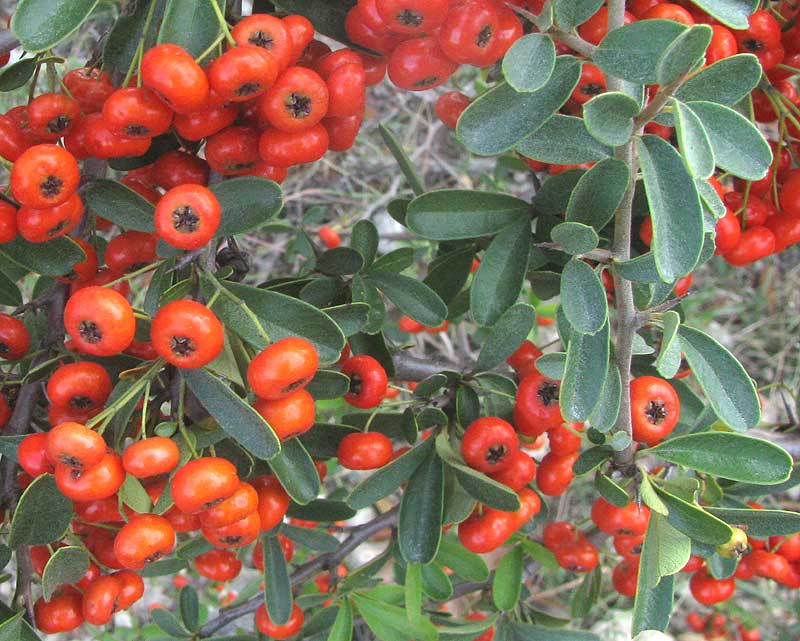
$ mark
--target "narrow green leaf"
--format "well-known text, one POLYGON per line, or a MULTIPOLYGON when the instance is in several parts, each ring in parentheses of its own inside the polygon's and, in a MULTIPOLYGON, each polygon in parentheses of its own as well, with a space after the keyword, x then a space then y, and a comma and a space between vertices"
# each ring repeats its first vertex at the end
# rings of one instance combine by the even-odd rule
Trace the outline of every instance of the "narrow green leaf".
POLYGON ((693 69, 702 60, 706 50, 711 41, 713 31, 709 25, 699 24, 691 27, 678 36, 670 45, 658 61, 657 72, 658 84, 662 86, 668 85, 693 69))
POLYGON ((313 461, 299 439, 290 439, 283 442, 281 450, 270 459, 270 467, 288 494, 296 503, 307 504, 317 497, 320 490, 320 478, 313 461))
POLYGON ((490 326, 494 325, 506 311, 517 301, 523 284, 527 266, 531 235, 529 219, 524 218, 505 228, 492 240, 474 277, 470 293, 470 309, 475 321, 481 325, 490 326))
POLYGON ((404 559, 411 563, 429 563, 436 555, 441 535, 444 492, 444 471, 442 461, 432 449, 411 476, 401 498, 398 526, 398 540, 401 553, 404 559))
POLYGON ((573 116, 555 114, 539 128, 535 136, 530 136, 524 139, 516 146, 516 150, 524 156, 548 163, 575 164, 598 161, 608 158, 614 153, 609 146, 600 142, 587 130, 587 126, 583 119, 573 116))
POLYGON ((244 176, 230 179, 211 185, 210 189, 218 199, 222 210, 222 218, 215 237, 229 236, 253 230, 266 223, 280 212, 283 206, 281 187, 273 181, 253 176, 244 176))
POLYGON ((535 133, 566 101, 577 84, 580 74, 580 64, 575 58, 560 55, 556 60, 552 74, 545 85, 533 92, 520 93, 508 84, 501 84, 488 91, 472 102, 459 119, 457 129, 458 136, 470 151, 479 155, 496 155, 509 150, 526 137, 535 133))
POLYGON ((4 68, 0 76, 0 91, 5 92, 12 91, 21 87, 27 83, 31 78, 37 66, 37 60, 34 56, 20 60, 4 68))
POLYGON ((729 107, 711 102, 692 101, 686 104, 701 121, 709 139, 717 166, 729 173, 747 180, 759 180, 765 176, 772 162, 772 153, 768 143, 756 126, 743 116, 729 107))
POLYGON ((564 418, 569 421, 583 422, 588 418, 599 401, 605 385, 605 379, 608 372, 609 352, 609 326, 607 322, 596 335, 574 333, 567 350, 567 357, 564 375, 561 385, 559 402, 564 418))
POLYGON ((677 338, 680 325, 680 315, 673 310, 669 310, 662 315, 662 338, 659 353, 655 363, 656 368, 661 375, 666 378, 670 378, 674 377, 680 366, 682 357, 680 339, 677 338))
POLYGON ((190 369, 183 372, 187 385, 200 402, 217 421, 222 429, 254 456, 268 461, 280 451, 280 442, 270 427, 258 413, 217 377, 202 369, 190 369))
POLYGON ((770 509, 754 509, 710 507, 706 510, 729 524, 742 528, 751 536, 757 538, 763 538, 780 535, 791 535, 800 531, 800 513, 787 511, 770 509))
POLYGON ((523 561, 523 550, 521 546, 515 546, 502 558, 495 571, 495 575, 492 587, 492 597, 495 605, 499 610, 508 611, 513 610, 519 601, 522 583, 523 561))
POLYGON ((633 612, 632 635, 647 630, 658 630, 663 631, 667 629, 671 614, 674 608, 674 593, 675 575, 662 577, 657 586, 651 589, 639 589, 638 586, 633 612))
POLYGON ((181 620, 186 628, 192 631, 197 631, 199 627, 200 613, 198 595, 196 590, 190 586, 186 586, 180 589, 178 597, 179 608, 181 620))
POLYGON ((368 279, 396 305, 401 312, 429 327, 439 327, 447 317, 447 307, 438 295, 423 283, 410 277, 398 274, 380 272, 369 274, 368 279))
POLYGON ((566 31, 570 31, 585 22, 597 12, 602 5, 602 0, 554 0, 554 14, 556 23, 566 31))
POLYGON ((120 182, 108 179, 99 179, 90 183, 86 192, 86 201, 92 212, 127 229, 146 232, 154 232, 154 206, 137 193, 120 182))
POLYGON ((699 259, 703 244, 703 226, 702 211, 696 187, 677 151, 669 143, 655 135, 644 135, 636 144, 642 170, 653 226, 652 246, 659 274, 668 282, 690 273, 699 259))
POLYGON ((42 589, 45 600, 50 600, 57 588, 63 585, 76 583, 82 579, 89 568, 89 555, 85 549, 75 546, 66 546, 55 550, 45 566, 42 576, 42 589))
POLYGON ((619 371, 614 360, 609 360, 604 384, 599 400, 589 415, 588 420, 591 426, 602 433, 608 433, 616 423, 619 413, 621 401, 621 383, 619 371))
POLYGON ((532 92, 541 88, 546 84, 553 72, 556 59, 556 53, 554 43, 550 37, 541 33, 528 34, 517 40, 507 52, 502 63, 502 69, 506 80, 517 92, 532 92))
POLYGON ((283 549, 277 537, 267 534, 262 536, 259 544, 263 545, 264 567, 264 600, 270 618, 275 624, 282 625, 286 623, 291 615, 293 607, 292 589, 283 549))
POLYGON ((225 12, 225 3, 221 0, 207 0, 199 2, 195 0, 167 0, 158 36, 158 43, 171 43, 181 46, 193 57, 197 57, 203 52, 216 40, 220 33, 220 25, 213 8, 209 2, 217 2, 222 11, 225 12))
POLYGON ((620 92, 606 92, 594 97, 584 105, 584 115, 586 128, 592 137, 604 145, 613 146, 619 146, 625 144, 631 137, 634 127, 633 119, 639 113, 640 107, 639 103, 627 94, 620 92))
POLYGON ((574 256, 587 253, 597 248, 599 241, 599 237, 596 231, 591 227, 582 223, 574 222, 565 222, 559 224, 551 230, 551 237, 553 241, 561 246, 564 252, 574 256))
POLYGON ((69 273, 75 263, 85 260, 86 256, 80 246, 67 237, 60 237, 44 243, 30 243, 19 236, 12 241, 1 245, 0 254, 28 271, 47 276, 61 276, 69 273))
POLYGON ((89 16, 97 5, 99 0, 20 0, 12 14, 11 29, 23 48, 28 52, 35 53, 46 51, 65 39, 79 27, 89 16))
POLYGON ((7 276, 2 272, 0 272, 0 305, 4 305, 14 307, 22 305, 22 295, 18 286, 7 276))
POLYGON ((619 159, 607 159, 598 163, 580 177, 569 199, 566 209, 566 221, 576 223, 581 223, 592 227, 599 232, 609 223, 622 200, 628 187, 630 173, 626 164, 619 159))
POLYGON ((441 541, 435 561, 452 570, 459 576, 470 581, 482 582, 487 580, 489 576, 489 571, 485 561, 481 556, 467 550, 452 536, 444 536, 441 541))
POLYGON ((710 141, 701 121, 693 111, 680 101, 672 99, 672 103, 675 120, 675 126, 679 148, 689 170, 696 178, 708 179, 713 173, 715 166, 714 154, 710 141))
POLYGON ((504 194, 464 190, 451 189, 431 192, 414 199, 408 206, 407 224, 410 230, 429 240, 454 240, 475 238, 495 234, 513 223, 529 217, 530 205, 525 201, 504 194))
POLYGON ((626 25, 610 32, 601 42, 594 55, 593 62, 607 74, 635 83, 654 84, 658 82, 657 69, 660 58, 668 49, 672 42, 686 30, 686 26, 671 20, 643 20, 626 25))
POLYGON ((567 263, 562 274, 561 287, 560 293, 562 308, 570 324, 574 330, 583 334, 595 334, 603 328, 608 318, 608 309, 606 293, 601 281, 593 269, 587 263, 574 258, 567 263))
POLYGON ((500 364, 516 350, 527 337, 533 327, 535 320, 535 310, 529 305, 522 303, 518 303, 507 309, 498 320, 487 337, 484 343, 475 366, 475 371, 484 371, 492 369, 500 364))
POLYGON ((327 637, 327 641, 350 641, 353 637, 353 614, 352 607, 349 600, 345 599, 341 603, 338 609, 335 620, 327 637))
POLYGON ((378 129, 385 143, 394 157, 415 195, 420 196, 425 193, 425 187, 413 164, 405 151, 390 128, 380 123, 378 129))
POLYGON ((762 70, 757 58, 751 54, 739 54, 722 59, 703 69, 691 77, 677 90, 675 97, 683 102, 692 101, 709 101, 731 106, 738 103, 757 86, 761 78, 762 70))
POLYGON ((363 219, 357 222, 353 227, 351 237, 351 247, 360 253, 364 259, 365 266, 369 266, 374 260, 377 254, 379 242, 379 236, 377 228, 371 220, 363 219))
POLYGON ((758 424, 761 417, 761 408, 754 384, 738 360, 710 335, 682 324, 678 330, 681 348, 693 373, 717 415, 731 428, 738 431, 743 431, 758 424))
POLYGON ((422 618, 422 601, 423 597, 422 590, 422 565, 419 563, 410 563, 406 566, 405 579, 405 607, 407 616, 410 623, 414 623, 422 618))
POLYGON ((725 25, 733 29, 741 30, 749 27, 748 18, 759 6, 758 0, 692 0, 695 4, 725 25))
POLYGON ((408 621, 405 611, 401 608, 362 594, 354 594, 352 599, 364 621, 377 638, 383 641, 413 641, 418 639, 422 641, 434 641, 437 637, 437 630, 427 619, 421 618, 413 623, 408 621))
POLYGON ((73 514, 72 503, 57 488, 54 477, 48 473, 38 477, 27 487, 20 498, 14 513, 8 538, 8 545, 13 548, 23 545, 45 545, 60 539, 66 532, 73 514), (48 506, 45 511, 42 506, 48 506))
POLYGON ((780 447, 767 441, 740 434, 725 432, 706 432, 679 436, 668 440, 649 450, 650 453, 663 459, 695 470, 732 480, 765 485, 779 483, 787 479, 792 471, 792 460, 790 455, 780 447))

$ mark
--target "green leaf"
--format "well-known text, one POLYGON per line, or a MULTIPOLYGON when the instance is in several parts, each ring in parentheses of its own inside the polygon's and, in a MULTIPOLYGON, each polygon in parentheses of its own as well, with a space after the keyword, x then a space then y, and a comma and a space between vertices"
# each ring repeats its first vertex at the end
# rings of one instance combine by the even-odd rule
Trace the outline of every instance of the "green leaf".
POLYGON ((525 277, 531 240, 530 221, 525 217, 502 230, 492 241, 486 251, 479 267, 474 276, 470 293, 470 310, 476 322, 481 325, 490 326, 495 324, 507 309, 517 302, 525 277))
POLYGON ((356 4, 354 0, 341 0, 334 2, 327 0, 276 0, 273 4, 281 8, 290 14, 300 14, 309 19, 314 25, 317 31, 343 43, 349 42, 344 26, 346 15, 349 9, 356 4))
POLYGON ((616 423, 619 413, 621 401, 621 383, 619 371, 614 360, 609 360, 604 384, 599 400, 589 415, 588 420, 592 427, 602 433, 607 433, 616 423))
POLYGON ((186 628, 192 631, 198 630, 199 626, 199 603, 197 591, 192 586, 186 586, 180 589, 178 596, 179 609, 182 622, 186 628))
POLYGON ((435 641, 437 634, 436 628, 425 618, 420 618, 412 622, 408 621, 405 610, 396 606, 362 594, 353 594, 352 599, 364 621, 377 638, 383 641, 435 641))
POLYGON ((98 0, 20 0, 12 16, 11 29, 23 48, 30 53, 36 53, 46 51, 68 37, 72 33, 87 19, 98 3, 98 0))
POLYGON ((197 57, 202 53, 216 40, 220 33, 220 25, 210 1, 217 2, 222 11, 225 12, 225 3, 221 0, 206 0, 199 2, 195 0, 167 0, 158 36, 158 44, 171 43, 181 46, 193 57, 197 57))
POLYGON ((367 281, 362 275, 358 274, 352 279, 351 286, 351 295, 353 302, 368 306, 368 311, 362 331, 368 334, 374 334, 378 332, 382 329, 387 313, 385 304, 379 291, 372 283, 367 281))
POLYGON ((579 179, 585 174, 586 170, 573 169, 547 178, 542 184, 535 196, 532 205, 537 214, 561 218, 566 210, 571 195, 579 179))
POLYGON ((371 220, 365 219, 361 219, 353 226, 351 238, 351 246, 363 256, 365 266, 369 266, 374 260, 377 254, 379 242, 379 236, 377 228, 371 220))
POLYGON ((361 509, 369 506, 392 493, 414 473, 433 448, 434 444, 431 438, 423 441, 372 474, 360 482, 348 495, 347 502, 353 509, 361 509))
POLYGON ((214 375, 202 369, 189 369, 182 372, 189 388, 225 432, 244 447, 251 455, 264 460, 269 460, 279 452, 281 447, 280 442, 270 427, 258 412, 237 395, 224 383, 214 375))
POLYGON ((739 54, 722 59, 707 67, 691 77, 677 90, 675 97, 683 102, 692 101, 707 101, 719 103, 725 105, 736 105, 757 86, 761 78, 762 70, 757 58, 751 54, 739 54))
POLYGON ((519 622, 511 622, 507 625, 511 633, 510 641, 601 641, 599 636, 591 632, 586 632, 560 628, 554 628, 519 622))
POLYGON ((345 344, 345 337, 334 321, 322 311, 309 304, 286 295, 274 292, 225 281, 224 286, 247 303, 248 307, 258 316, 269 336, 275 341, 288 336, 299 336, 306 339, 314 345, 318 352, 321 364, 326 365, 337 361, 345 344))
POLYGON ((569 199, 566 209, 566 221, 589 225, 599 232, 604 228, 613 217, 617 208, 622 201, 628 187, 630 173, 626 164, 619 159, 607 159, 598 163, 580 177, 569 199))
POLYGON ((425 187, 412 162, 392 131, 391 129, 380 123, 378 129, 385 143, 397 162, 409 185, 416 196, 420 196, 426 192, 425 187))
POLYGON ((451 303, 460 292, 469 277, 475 250, 470 246, 438 256, 428 265, 428 273, 423 282, 440 296, 446 304, 451 303))
POLYGON ((520 93, 506 83, 496 86, 473 101, 460 117, 457 126, 457 134, 468 149, 474 153, 485 156, 499 154, 509 150, 523 139, 535 133, 566 101, 577 84, 580 74, 580 64, 574 57, 560 56, 556 60, 552 74, 545 85, 535 92, 520 93))
POLYGON ((430 327, 437 327, 443 323, 447 316, 447 307, 438 295, 422 282, 404 275, 381 272, 369 274, 368 279, 392 301, 402 313, 423 324, 430 327))
POLYGON ((585 22, 595 14, 603 4, 602 0, 554 0, 554 10, 555 20, 558 25, 566 31, 570 31, 585 22))
POLYGON ((658 84, 662 86, 668 85, 693 69, 703 58, 705 52, 711 41, 713 30, 709 25, 700 24, 693 26, 686 30, 675 39, 663 54, 658 62, 657 73, 658 84))
POLYGON ((510 86, 518 92, 532 92, 541 88, 546 84, 553 72, 556 59, 555 45, 549 36, 539 33, 532 33, 519 38, 506 53, 502 63, 503 75, 510 86))
POLYGON ((132 475, 128 474, 118 492, 120 500, 136 512, 141 513, 146 513, 150 512, 153 506, 150 498, 140 481, 132 475))
POLYGON ((435 561, 443 566, 452 570, 459 576, 470 581, 483 582, 489 578, 489 570, 483 557, 464 548, 454 536, 444 536, 441 541, 435 561))
POLYGON ((70 272, 75 263, 85 260, 86 256, 80 246, 67 237, 60 237, 44 243, 30 243, 19 236, 10 242, 1 245, 0 256, 4 256, 27 270, 46 276, 61 276, 70 272))
MULTIPOLYGON (((623 508, 627 506, 630 502, 630 498, 626 490, 621 487, 608 476, 604 474, 598 474, 595 478, 595 486, 599 493, 610 503, 618 507, 623 508)), ((613 436, 609 441, 613 441, 613 436)), ((623 432, 617 432, 615 435, 623 432)))
POLYGON ((540 357, 536 362, 536 367, 544 376, 557 380, 562 380, 566 364, 566 352, 551 352, 540 357))
POLYGON ((143 569, 139 571, 140 575, 144 578, 148 578, 173 575, 178 573, 183 570, 188 569, 189 565, 186 560, 175 558, 170 559, 162 559, 151 563, 147 565, 143 569))
POLYGON ((7 276, 2 272, 0 272, 0 305, 12 306, 14 307, 22 305, 22 295, 17 285, 7 276))
POLYGON ((597 566, 594 570, 586 574, 581 584, 578 588, 572 595, 570 599, 570 613, 573 619, 582 618, 588 615, 598 599, 602 585, 602 569, 597 566))
MULTIPOLYGON (((151 3, 147 2, 137 2, 133 8, 132 13, 124 12, 119 17, 106 38, 103 50, 103 63, 109 67, 123 73, 129 68, 137 52, 138 46, 143 33, 149 8, 151 3)), ((145 44, 145 51, 153 46, 155 38, 155 34, 151 28, 145 44)), ((160 3, 154 10, 154 15, 163 15, 165 0, 156 0, 160 3)))
POLYGON ((770 509, 747 509, 708 507, 707 511, 730 524, 745 529, 749 536, 760 538, 765 538, 769 536, 791 535, 800 531, 800 513, 787 511, 770 509))
POLYGON ((691 543, 689 537, 674 528, 662 515, 656 513, 651 516, 641 553, 639 583, 637 588, 645 590, 654 588, 662 577, 676 574, 686 565, 691 555, 691 543))
POLYGON ((562 413, 566 420, 582 422, 588 418, 599 401, 605 385, 605 378, 608 372, 609 352, 609 327, 607 322, 597 334, 585 334, 575 333, 570 341, 567 351, 567 357, 564 375, 561 385, 559 401, 562 413))
POLYGON ((281 527, 280 533, 286 536, 293 541, 298 544, 313 550, 321 552, 333 552, 337 550, 339 546, 339 540, 322 530, 283 524, 281 527))
POLYGON ((407 616, 410 624, 421 619, 422 601, 423 596, 422 591, 422 565, 419 563, 410 563, 406 566, 405 579, 405 604, 407 616))
POLYGON ((523 578, 523 550, 521 546, 515 546, 501 559, 495 571, 494 580, 492 584, 492 596, 494 604, 499 610, 508 611, 513 610, 519 601, 523 578))
POLYGON ((306 520, 312 520, 316 522, 331 522, 343 520, 347 520, 355 516, 356 512, 346 504, 340 501, 327 499, 316 499, 305 505, 291 504, 287 514, 291 517, 306 520))
POLYGON ((320 478, 313 461, 299 440, 295 439, 290 439, 283 442, 280 451, 270 459, 270 467, 292 500, 300 504, 306 504, 315 499, 320 490, 320 478))
POLYGON ((353 302, 353 303, 326 308, 323 310, 336 324, 347 337, 354 335, 361 331, 367 322, 369 310, 369 305, 362 303, 353 302))
POLYGON ((759 6, 758 0, 693 0, 693 3, 728 27, 740 30, 748 28, 748 18, 759 6))
POLYGON ((608 318, 608 309, 606 293, 601 281, 595 271, 586 262, 573 258, 567 263, 562 274, 560 295, 562 308, 572 328, 581 334, 595 334, 603 328, 608 318))
POLYGON ((792 458, 785 450, 767 441, 740 434, 721 432, 707 432, 679 436, 668 440, 649 450, 650 453, 663 459, 695 470, 732 480, 765 485, 780 483, 789 477, 792 467, 792 458))
POLYGON ((283 549, 277 537, 268 534, 262 536, 260 543, 263 547, 264 565, 264 598, 269 617, 275 624, 282 625, 288 621, 293 609, 293 603, 292 588, 283 549))
POLYGON ((42 576, 42 587, 45 600, 49 600, 59 586, 75 583, 83 578, 89 568, 89 556, 86 550, 77 546, 66 546, 55 550, 45 566, 42 576))
POLYGON ((729 107, 710 102, 693 101, 687 104, 703 124, 713 150, 716 165, 727 172, 747 180, 759 180, 765 176, 772 162, 772 152, 766 140, 757 128, 746 118, 729 107))
POLYGON ((410 563, 429 563, 436 556, 441 536, 444 494, 444 470, 442 461, 433 449, 427 455, 410 477, 401 499, 398 523, 398 540, 401 553, 404 559, 410 563))
POLYGON ((711 545, 718 545, 728 542, 732 535, 732 530, 722 521, 706 512, 699 506, 684 500, 658 487, 654 487, 658 497, 668 511, 666 517, 671 525, 694 540, 711 545))
MULTIPOLYGON (((210 188, 219 201, 222 212, 221 223, 214 237, 229 236, 257 229, 278 214, 283 207, 281 187, 273 181, 253 176, 245 176, 230 179, 214 184, 210 188)), ((211 0, 205 0, 206 5, 211 0)))
POLYGON ((13 515, 8 541, 8 545, 13 548, 23 545, 45 545, 58 540, 63 536, 69 526, 73 513, 71 501, 58 490, 53 475, 46 474, 35 478, 22 494, 13 515), (47 505, 47 510, 41 507, 47 505))
POLYGON ((680 315, 673 310, 669 310, 662 315, 663 330, 662 328, 662 339, 658 357, 654 363, 659 373, 666 378, 670 378, 674 377, 680 366, 682 357, 681 350, 680 341, 677 337, 678 330, 680 326, 680 315))
POLYGON ((344 599, 338 609, 334 623, 327 637, 327 641, 350 641, 353 637, 353 614, 352 607, 349 600, 344 599))
POLYGON ((407 226, 414 232, 425 238, 432 240, 454 240, 475 238, 495 234, 515 222, 529 218, 530 206, 527 202, 505 194, 453 189, 430 192, 414 199, 408 206, 407 226))
POLYGON ((581 118, 559 114, 555 114, 544 123, 534 136, 530 136, 524 139, 517 145, 516 150, 524 156, 544 162, 564 164, 577 164, 602 160, 612 155, 612 149, 596 139, 587 129, 587 125, 581 118))
POLYGON ((317 261, 317 269, 322 273, 335 276, 351 275, 360 271, 364 265, 364 258, 360 253, 349 247, 340 246, 329 250, 320 255, 317 261))
POLYGON ((21 87, 29 81, 33 74, 37 66, 37 59, 33 57, 22 59, 9 66, 5 67, 0 75, 0 91, 5 92, 12 91, 21 87))
POLYGON ((674 608, 674 593, 675 575, 662 577, 657 586, 651 589, 639 589, 638 587, 633 611, 632 634, 637 634, 645 630, 658 630, 663 631, 667 629, 671 614, 674 608))
POLYGON ((312 394, 315 400, 328 400, 340 398, 348 391, 350 383, 349 377, 336 371, 320 369, 306 387, 307 391, 312 394))
POLYGON ((137 193, 121 183, 110 179, 99 179, 90 183, 86 192, 86 201, 93 213, 113 222, 126 229, 147 232, 155 232, 154 221, 154 206, 137 193))
POLYGON ((619 146, 625 144, 630 138, 633 132, 634 124, 633 120, 640 110, 640 104, 627 94, 620 92, 606 92, 594 97, 584 105, 584 115, 586 128, 592 137, 604 145, 613 146, 619 146))
POLYGON ((561 246, 564 252, 574 256, 587 253, 597 248, 599 241, 599 236, 593 227, 576 222, 565 222, 559 224, 551 230, 551 237, 553 241, 561 246))
POLYGON ((172 637, 186 638, 191 636, 191 632, 187 630, 173 613, 163 608, 156 608, 151 613, 151 617, 154 623, 162 630, 172 637))
POLYGON ((475 371, 484 371, 492 369, 501 363, 514 352, 527 337, 535 322, 535 310, 530 305, 519 303, 507 309, 497 321, 485 341, 475 366, 475 371))
POLYGON ((738 360, 726 349, 712 337, 696 329, 683 325, 679 328, 680 346, 693 373, 717 415, 732 429, 742 431, 754 426, 760 421, 761 409, 755 386, 738 360))
POLYGON ((645 187, 653 224, 653 235, 652 246, 658 271, 664 281, 669 282, 690 273, 697 263, 703 247, 703 226, 702 211, 696 187, 677 151, 667 142, 656 135, 644 135, 636 144, 643 175, 645 187))
POLYGON ((441 432, 436 438, 436 451, 448 467, 452 468, 455 473, 459 483, 467 493, 489 507, 505 511, 517 511, 520 507, 519 496, 506 486, 495 481, 481 473, 465 465, 452 448, 445 432, 441 432))
POLYGON ((688 169, 695 178, 708 178, 713 174, 715 166, 714 153, 706 131, 703 124, 694 112, 684 104, 679 101, 673 99, 672 103, 675 120, 675 126, 679 147, 688 169))
POLYGON ((675 39, 686 30, 686 26, 671 20, 643 20, 626 25, 612 31, 603 39, 595 52, 593 60, 605 73, 635 83, 654 84, 658 82, 657 70, 659 61, 675 39))

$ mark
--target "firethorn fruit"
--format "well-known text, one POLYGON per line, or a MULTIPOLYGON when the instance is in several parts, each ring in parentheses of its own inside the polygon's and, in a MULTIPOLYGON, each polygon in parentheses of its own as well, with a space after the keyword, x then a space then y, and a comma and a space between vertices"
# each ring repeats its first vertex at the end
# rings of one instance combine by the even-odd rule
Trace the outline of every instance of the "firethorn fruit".
POLYGON ((263 350, 253 359, 248 367, 247 378, 249 386, 259 398, 267 400, 277 400, 305 387, 316 374, 319 362, 317 350, 309 341, 299 337, 288 337, 274 342, 263 350))
POLYGON ((608 502, 600 496, 592 506, 591 515, 592 521, 604 532, 612 536, 623 535, 642 535, 646 531, 650 516, 650 509, 645 505, 640 506, 631 501, 626 507, 621 508, 608 502))
POLYGON ((72 408, 78 410, 87 410, 102 407, 110 395, 112 388, 111 378, 106 370, 99 364, 88 361, 84 361, 61 365, 53 372, 48 380, 46 389, 48 398, 53 405, 72 408))
POLYGON ((49 601, 45 601, 43 597, 39 598, 34 605, 34 616, 36 628, 46 634, 55 634, 74 630, 82 624, 84 620, 82 612, 82 594, 70 586, 66 586, 56 595, 52 597, 49 601))
POLYGON ((122 466, 119 455, 109 449, 99 463, 85 469, 59 463, 55 467, 55 479, 58 489, 66 496, 75 501, 87 501, 104 499, 114 495, 118 491, 125 479, 125 472, 122 466))
POLYGON ((100 463, 106 455, 106 443, 100 434, 82 424, 71 422, 66 422, 53 427, 47 434, 47 456, 53 465, 59 464, 78 469, 88 469, 100 463))
POLYGON ((231 48, 213 61, 208 70, 208 78, 211 89, 225 102, 241 102, 249 100, 262 94, 274 84, 279 72, 279 64, 275 57, 265 48, 257 46, 244 45, 231 48))
POLYGON ((485 473, 499 472, 509 467, 514 460, 514 456, 519 450, 519 439, 513 427, 504 420, 497 417, 484 417, 476 420, 467 427, 462 438, 461 454, 468 466, 485 473))
POLYGON ((703 605, 710 606, 727 600, 733 596, 736 586, 734 578, 719 579, 715 579, 704 569, 700 569, 693 574, 690 580, 690 590, 694 598, 703 605))
POLYGON ((214 581, 221 582, 232 580, 238 576, 242 568, 242 563, 233 552, 225 550, 211 550, 198 556, 194 560, 195 570, 202 576, 214 581))
POLYGON ((288 133, 295 133, 308 130, 321 121, 328 111, 329 94, 327 85, 321 76, 313 70, 298 66, 287 69, 260 99, 258 105, 259 117, 276 129, 288 133))
POLYGON ((126 472, 137 478, 146 478, 171 472, 178 464, 180 455, 179 448, 173 440, 164 437, 154 436, 133 443, 123 452, 122 463, 126 472))
POLYGON ((218 528, 230 525, 244 518, 258 509, 259 499, 257 491, 250 483, 242 482, 232 495, 199 513, 199 517, 204 527, 218 528))
POLYGON ((119 600, 122 587, 117 578, 112 575, 101 576, 90 582, 84 591, 82 606, 82 611, 85 621, 93 625, 101 626, 109 623, 119 608, 119 600))
POLYGON ((207 541, 216 547, 221 548, 238 548, 248 545, 257 539, 262 529, 259 512, 252 512, 241 519, 231 524, 217 528, 210 528, 201 524, 201 530, 207 541))
POLYGON ((18 462, 22 469, 32 477, 36 477, 46 473, 52 473, 54 468, 52 463, 47 455, 47 447, 48 433, 33 433, 24 437, 20 442, 17 453, 18 462))
POLYGON ((71 153, 59 146, 51 144, 41 144, 29 148, 17 158, 11 171, 11 190, 14 197, 21 204, 29 207, 43 209, 61 204, 76 192, 79 182, 80 174, 76 159, 71 153))
POLYGON ((189 113, 203 109, 209 96, 209 84, 205 73, 186 50, 174 44, 160 44, 148 50, 141 59, 141 79, 144 85, 155 91, 176 113, 189 113))
POLYGON ((350 357, 342 366, 341 372, 350 378, 349 391, 345 394, 344 399, 347 403, 358 408, 365 409, 376 407, 385 395, 388 379, 385 370, 377 360, 367 354, 350 357))
POLYGON ((234 465, 225 459, 213 457, 203 457, 189 462, 178 470, 173 478, 171 490, 174 503, 180 511, 189 514, 193 514, 212 507, 230 496, 235 492, 240 483, 237 471, 234 465))
POLYGON ((173 119, 173 111, 161 101, 155 93, 146 87, 130 87, 117 89, 106 101, 103 106, 103 119, 109 129, 116 135, 135 138, 147 137, 151 138, 162 134, 169 130, 173 119))
POLYGON ((272 428, 276 435, 283 441, 297 436, 309 430, 314 424, 316 413, 314 398, 306 389, 299 389, 278 400, 269 400, 259 399, 253 406, 272 428))
POLYGON ((259 631, 265 635, 273 639, 285 639, 294 635, 302 628, 304 620, 303 612, 296 603, 293 604, 291 614, 286 624, 278 625, 272 622, 266 609, 266 605, 262 603, 257 610, 255 616, 255 624, 259 631))
POLYGON ((219 226, 221 218, 221 210, 219 202, 212 192, 204 186, 195 184, 184 184, 171 189, 164 195, 156 206, 154 222, 157 234, 166 242, 180 249, 189 250, 204 246, 215 234, 219 226))
POLYGON ((521 382, 517 393, 514 411, 514 422, 517 429, 524 435, 534 437, 548 430, 559 426, 563 421, 559 405, 559 397, 560 383, 537 373, 526 377, 521 382))
POLYGON ((631 412, 633 428, 633 439, 651 446, 655 445, 669 435, 677 424, 680 414, 680 400, 676 392, 670 383, 663 379, 651 376, 642 376, 634 379, 631 383, 631 412))
POLYGON ((287 493, 274 477, 260 477, 258 485, 254 479, 253 483, 258 495, 258 512, 262 530, 266 531, 273 528, 281 522, 287 511, 289 506, 289 498, 287 493))
POLYGON ((140 514, 131 518, 117 534, 114 543, 114 553, 124 568, 137 570, 154 561, 170 553, 174 549, 176 540, 175 532, 168 520, 162 516, 151 514, 140 514))
POLYGON ((341 465, 346 468, 354 470, 366 470, 379 468, 387 464, 392 459, 392 442, 386 435, 375 432, 349 434, 341 440, 337 449, 337 456, 341 465))
POLYGON ((79 351, 96 356, 111 356, 119 353, 129 346, 135 334, 135 320, 132 308, 123 296, 112 289, 95 286, 91 286, 79 290, 70 297, 64 310, 64 325, 79 351))
POLYGON ((18 360, 28 353, 30 346, 30 335, 24 323, 19 319, 7 314, 0 314, 0 358, 7 360, 18 360))
POLYGON ((151 339, 153 347, 158 354, 168 362, 180 368, 195 368, 204 366, 216 358, 222 350, 224 342, 224 328, 214 313, 203 304, 190 300, 177 300, 165 305, 158 311, 151 324, 151 339))
POLYGON ((28 122, 31 131, 45 140, 54 141, 64 136, 81 116, 81 108, 77 101, 64 94, 46 93, 36 97, 28 105, 28 122))

